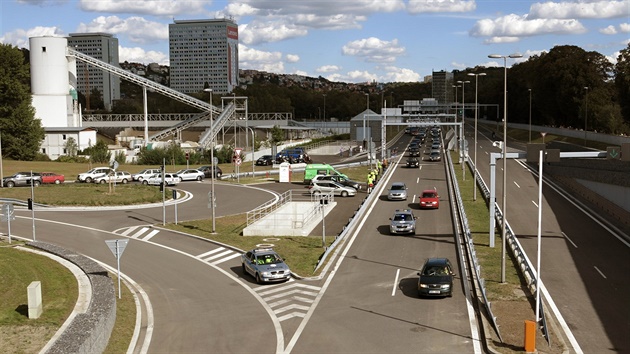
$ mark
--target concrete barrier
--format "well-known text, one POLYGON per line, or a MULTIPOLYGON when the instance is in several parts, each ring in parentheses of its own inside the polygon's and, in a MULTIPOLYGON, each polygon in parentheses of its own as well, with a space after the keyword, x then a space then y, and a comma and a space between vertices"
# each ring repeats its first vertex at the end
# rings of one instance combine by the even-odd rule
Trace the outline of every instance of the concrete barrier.
POLYGON ((41 290, 41 281, 32 281, 27 288, 28 306, 28 315, 29 319, 36 319, 40 317, 43 311, 42 295, 41 290))

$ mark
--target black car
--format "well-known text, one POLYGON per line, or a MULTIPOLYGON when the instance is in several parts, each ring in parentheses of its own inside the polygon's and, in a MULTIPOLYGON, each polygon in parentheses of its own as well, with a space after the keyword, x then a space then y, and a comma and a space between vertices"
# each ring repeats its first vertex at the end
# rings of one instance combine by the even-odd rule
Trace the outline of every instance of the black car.
POLYGON ((409 152, 409 156, 414 157, 420 156, 420 149, 418 148, 410 148, 409 152))
POLYGON ((418 293, 420 297, 427 296, 446 296, 451 297, 453 289, 453 280, 455 275, 450 261, 446 258, 429 258, 425 263, 421 270, 418 274, 419 278, 418 283, 418 293))
MULTIPOLYGON (((204 177, 207 178, 211 178, 212 176, 211 172, 213 167, 213 166, 202 166, 197 169, 198 170, 204 173, 204 177)), ((222 174, 222 171, 218 166, 214 166, 214 176, 216 178, 221 178, 222 174)))
POLYGON ((272 155, 264 155, 257 159, 255 164, 261 166, 273 165, 273 160, 274 160, 272 155))
POLYGON ((420 162, 419 164, 419 160, 415 157, 411 157, 407 159, 406 163, 406 167, 411 168, 419 168, 420 162))

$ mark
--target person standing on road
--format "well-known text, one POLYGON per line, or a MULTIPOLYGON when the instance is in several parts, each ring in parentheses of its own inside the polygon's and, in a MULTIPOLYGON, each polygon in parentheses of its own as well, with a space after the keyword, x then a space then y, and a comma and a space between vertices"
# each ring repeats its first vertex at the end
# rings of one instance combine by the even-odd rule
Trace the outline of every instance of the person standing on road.
POLYGON ((373 184, 372 173, 370 172, 367 177, 367 192, 368 194, 371 193, 373 186, 373 184))

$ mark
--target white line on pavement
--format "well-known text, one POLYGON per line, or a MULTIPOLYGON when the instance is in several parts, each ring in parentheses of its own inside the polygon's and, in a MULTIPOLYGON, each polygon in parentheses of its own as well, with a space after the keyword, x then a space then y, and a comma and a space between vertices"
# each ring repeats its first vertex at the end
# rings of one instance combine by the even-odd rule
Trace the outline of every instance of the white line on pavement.
POLYGON ((393 285, 392 292, 391 296, 395 296, 395 294, 398 282, 400 271, 400 269, 397 269, 394 282, 393 285))

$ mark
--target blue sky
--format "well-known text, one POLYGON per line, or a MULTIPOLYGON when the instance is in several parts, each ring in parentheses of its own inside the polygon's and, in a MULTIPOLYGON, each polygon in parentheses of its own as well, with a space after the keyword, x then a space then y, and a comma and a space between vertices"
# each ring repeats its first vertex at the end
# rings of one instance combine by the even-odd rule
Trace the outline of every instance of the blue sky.
POLYGON ((588 51, 598 51, 614 63, 620 50, 626 48, 630 40, 630 0, 608 1, 580 0, 574 1, 466 0, 235 0, 208 1, 192 0, 0 0, 0 42, 28 49, 28 37, 47 35, 65 36, 77 32, 104 32, 114 34, 119 40, 121 61, 168 64, 168 24, 178 20, 232 17, 239 24, 240 68, 260 70, 276 73, 321 76, 334 81, 355 82, 401 82, 420 81, 434 70, 454 70, 477 66, 503 66, 503 60, 488 59, 488 54, 508 55, 517 52, 524 55, 523 60, 559 45, 576 45, 588 51))

